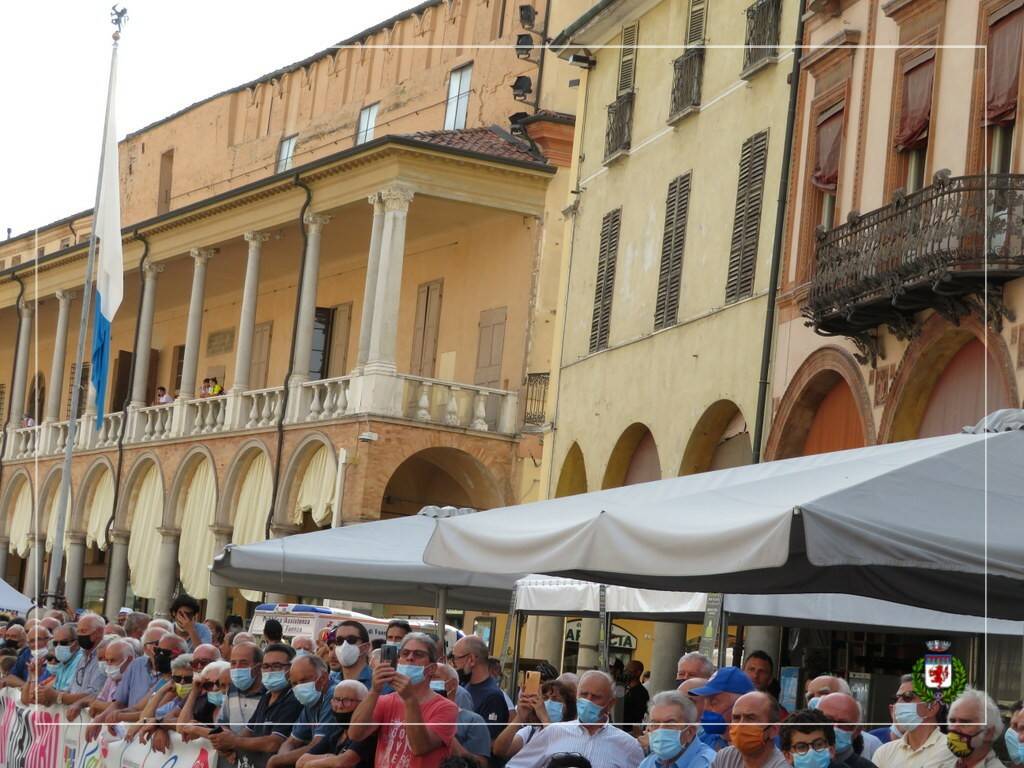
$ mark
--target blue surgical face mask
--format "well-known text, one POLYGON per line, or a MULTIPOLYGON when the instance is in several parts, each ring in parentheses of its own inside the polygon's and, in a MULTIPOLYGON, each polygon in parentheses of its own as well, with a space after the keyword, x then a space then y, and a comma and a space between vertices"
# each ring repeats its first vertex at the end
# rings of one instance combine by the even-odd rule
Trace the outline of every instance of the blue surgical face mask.
POLYGON ((918 704, 915 702, 899 702, 894 705, 894 718, 896 722, 903 727, 904 732, 909 732, 923 722, 923 718, 918 711, 918 704))
POLYGON ((561 702, 553 700, 546 700, 544 704, 548 717, 551 722, 561 722, 564 717, 564 704, 561 702))
POLYGON ((293 686, 292 691, 295 697, 303 706, 307 706, 315 702, 320 696, 320 691, 317 690, 315 681, 310 681, 293 686))
POLYGON ((421 666, 413 664, 398 664, 396 671, 397 673, 409 678, 411 684, 416 685, 422 682, 424 678, 424 672, 425 668, 421 666))
POLYGON ((667 761, 679 755, 683 748, 681 740, 681 732, 677 730, 669 728, 660 728, 653 731, 649 734, 650 751, 663 761, 667 761))
POLYGON ((1009 728, 1005 732, 1004 739, 1011 762, 1016 763, 1024 763, 1024 744, 1020 740, 1020 736, 1017 731, 1009 728))
POLYGON ((802 754, 793 753, 793 762, 794 768, 828 768, 831 761, 831 753, 827 748, 822 750, 809 749, 806 753, 802 754))
POLYGON ((834 727, 835 737, 835 749, 837 753, 841 753, 847 749, 852 748, 853 736, 852 732, 844 730, 839 727, 834 727))
POLYGON ((262 679, 264 686, 271 691, 276 691, 284 689, 289 685, 285 671, 270 671, 264 673, 262 679))
POLYGON ((720 736, 724 734, 727 726, 724 717, 720 714, 706 709, 701 716, 701 722, 704 732, 710 735, 716 735, 720 736))
POLYGON ((430 689, 442 695, 446 695, 446 685, 445 681, 441 680, 430 680, 430 689))
POLYGON ((67 662, 73 654, 69 646, 59 645, 55 647, 54 653, 58 662, 62 664, 67 662))
POLYGON ((587 699, 582 698, 577 700, 577 715, 580 722, 587 724, 595 724, 601 722, 603 715, 603 709, 596 704, 587 699))
POLYGON ((211 691, 206 694, 207 701, 212 705, 216 707, 222 706, 226 695, 222 692, 211 691))
POLYGON ((58 674, 59 670, 59 664, 53 663, 48 663, 46 666, 48 672, 52 675, 58 674))
POLYGON ((814 710, 818 709, 818 706, 820 702, 820 697, 816 696, 808 700, 807 704, 807 708, 814 710))
POLYGON ((234 668, 230 670, 230 678, 233 685, 240 691, 245 691, 252 687, 253 683, 253 674, 251 669, 247 668, 234 668))

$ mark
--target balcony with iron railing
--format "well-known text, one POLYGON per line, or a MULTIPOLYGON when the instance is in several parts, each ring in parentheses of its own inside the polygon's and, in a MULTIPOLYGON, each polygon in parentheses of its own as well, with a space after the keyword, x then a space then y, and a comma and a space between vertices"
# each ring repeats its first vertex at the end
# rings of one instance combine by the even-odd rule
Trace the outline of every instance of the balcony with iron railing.
POLYGON ((817 332, 827 335, 844 335, 864 343, 879 325, 888 325, 898 336, 912 332, 915 313, 931 308, 954 320, 988 302, 990 322, 997 326, 1008 313, 1001 301, 1001 286, 1007 281, 1024 276, 1024 175, 999 175, 951 177, 948 171, 939 171, 930 185, 908 196, 898 191, 890 204, 866 214, 851 213, 846 223, 827 231, 819 228, 816 246, 814 272, 803 311, 817 332))
POLYGON ((550 373, 529 373, 527 377, 525 395, 525 401, 523 423, 537 426, 544 424, 548 390, 550 378, 550 373))
POLYGON ((673 122, 698 109, 700 105, 703 76, 704 47, 695 47, 687 50, 673 62, 673 74, 669 118, 669 123, 673 122))
POLYGON ((608 114, 605 141, 605 152, 604 159, 606 163, 629 151, 631 144, 631 134, 634 98, 634 93, 630 91, 617 97, 615 101, 607 106, 608 114))
POLYGON ((759 0, 746 9, 746 26, 743 70, 740 77, 749 77, 761 68, 778 60, 778 47, 780 35, 782 0, 759 0))

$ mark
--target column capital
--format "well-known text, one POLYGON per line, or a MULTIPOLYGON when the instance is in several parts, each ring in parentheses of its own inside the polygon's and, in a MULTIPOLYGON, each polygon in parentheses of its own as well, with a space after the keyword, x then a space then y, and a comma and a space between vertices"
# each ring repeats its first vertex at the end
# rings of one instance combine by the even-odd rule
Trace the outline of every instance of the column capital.
POLYGON ((130 531, 123 529, 110 528, 110 539, 112 544, 128 544, 130 535, 130 531))
POLYGON ((308 210, 304 215, 303 220, 311 232, 318 231, 330 221, 333 217, 329 215, 321 213, 316 213, 308 210))
POLYGON ((273 523, 271 526, 271 530, 272 538, 276 539, 281 538, 301 532, 301 527, 288 523, 273 523))
POLYGON ((218 248, 191 248, 190 253, 191 257, 195 260, 197 264, 202 263, 204 264, 218 252, 218 248))
POLYGON ((157 275, 165 271, 165 265, 159 263, 147 262, 142 268, 142 270, 146 279, 155 279, 157 275))
POLYGON ((229 526, 213 524, 209 526, 210 532, 215 536, 231 536, 233 532, 233 528, 229 526))
POLYGON ((378 209, 382 210, 383 202, 380 192, 375 192, 368 195, 367 200, 368 204, 374 207, 376 213, 378 209))
POLYGON ((74 531, 67 531, 66 537, 69 544, 84 544, 86 540, 86 535, 84 532, 74 531))
POLYGON ((246 241, 251 244, 253 243, 257 243, 261 244, 270 240, 272 236, 270 233, 258 231, 246 231, 243 236, 246 241))
POLYGON ((179 538, 181 533, 180 529, 176 528, 161 527, 157 528, 158 533, 162 536, 166 538, 179 538))
POLYGON ((398 184, 394 184, 382 190, 378 193, 384 205, 386 211, 406 212, 414 196, 414 192, 411 188, 398 184))
POLYGON ((34 302, 30 302, 23 298, 18 301, 18 312, 24 317, 31 317, 35 311, 35 306, 34 302))
POLYGON ((55 291, 54 295, 58 302, 69 304, 76 298, 78 294, 76 291, 63 289, 55 291))

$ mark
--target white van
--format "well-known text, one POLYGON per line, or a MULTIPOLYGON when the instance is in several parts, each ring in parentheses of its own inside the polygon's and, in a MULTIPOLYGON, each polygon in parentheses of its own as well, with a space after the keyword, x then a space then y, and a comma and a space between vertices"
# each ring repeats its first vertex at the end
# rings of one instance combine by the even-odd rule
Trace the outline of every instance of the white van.
MULTIPOLYGON (((379 618, 343 609, 303 604, 261 604, 256 608, 248 630, 258 640, 262 639, 264 625, 267 620, 273 618, 282 624, 284 641, 289 641, 297 635, 308 635, 318 642, 323 632, 345 620, 355 620, 364 625, 368 631, 371 642, 377 639, 385 640, 389 618, 379 618)), ((413 630, 436 634, 436 624, 433 620, 407 620, 413 630)), ((446 648, 451 649, 456 641, 464 636, 463 632, 449 625, 446 629, 446 648)))

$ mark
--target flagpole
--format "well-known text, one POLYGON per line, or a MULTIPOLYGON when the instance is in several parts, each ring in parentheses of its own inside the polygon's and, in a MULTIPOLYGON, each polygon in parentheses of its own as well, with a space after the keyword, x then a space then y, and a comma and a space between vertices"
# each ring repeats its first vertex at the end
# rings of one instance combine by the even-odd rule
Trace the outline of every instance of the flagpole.
POLYGON ((96 217, 99 211, 104 165, 105 147, 113 90, 118 44, 124 12, 118 13, 115 6, 112 22, 117 28, 113 36, 100 159, 86 267, 81 313, 75 356, 74 381, 72 389, 66 441, 59 497, 54 513, 58 518, 49 569, 47 590, 49 605, 56 608, 64 553, 63 542, 71 489, 71 474, 73 450, 77 438, 81 383, 85 344, 89 328, 91 298, 97 246, 96 227, 96 217))

